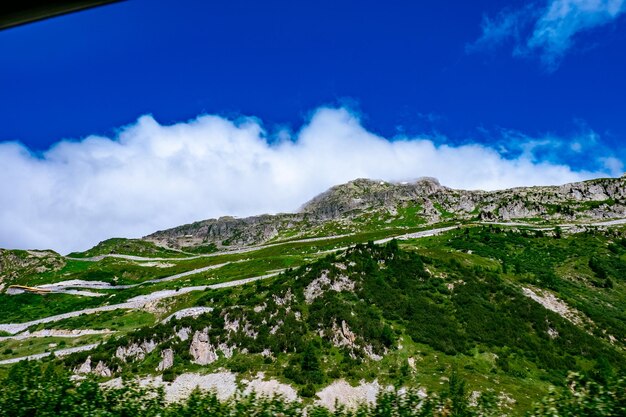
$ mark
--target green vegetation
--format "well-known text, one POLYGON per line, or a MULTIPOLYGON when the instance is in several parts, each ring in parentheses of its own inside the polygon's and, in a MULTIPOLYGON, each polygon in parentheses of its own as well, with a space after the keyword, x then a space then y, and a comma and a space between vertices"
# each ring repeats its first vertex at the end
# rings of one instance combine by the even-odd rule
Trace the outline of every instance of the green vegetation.
POLYGON ((41 337, 25 339, 21 340, 17 339, 9 339, 0 341, 0 360, 2 360, 53 351, 58 349, 69 348, 99 342, 103 340, 103 335, 85 335, 87 336, 75 337, 41 337))
MULTIPOLYGON (((622 313, 626 308, 626 246, 623 229, 603 232, 593 230, 561 238, 558 232, 550 237, 543 232, 524 230, 519 231, 502 229, 497 227, 477 227, 453 232, 444 243, 442 237, 429 241, 428 246, 440 250, 447 248, 465 252, 471 252, 474 258, 478 257, 497 260, 500 264, 504 276, 521 284, 530 284, 555 291, 569 304, 588 316, 595 325, 590 325, 590 329, 598 336, 604 331, 614 335, 619 334, 626 334, 626 324, 622 313)), ((444 249, 442 256, 447 253, 444 249)))
POLYGON ((181 257, 188 256, 188 254, 158 246, 153 243, 147 241, 136 239, 112 238, 101 242, 87 251, 70 253, 68 256, 78 258, 87 258, 101 255, 118 254, 147 257, 181 257))
POLYGON ((54 322, 45 323, 32 326, 28 329, 31 332, 47 329, 59 329, 63 330, 82 329, 122 331, 133 331, 139 328, 155 324, 155 318, 153 314, 143 311, 115 310, 116 311, 101 312, 87 315, 83 315, 54 322))
MULTIPOLYGON (((306 415, 318 417, 340 416, 345 417, 389 417, 393 416, 416 417, 438 416, 463 417, 502 415, 502 410, 495 395, 486 393, 471 401, 464 381, 452 372, 446 386, 424 398, 415 390, 411 389, 402 395, 396 390, 381 393, 374 405, 363 404, 356 409, 350 410, 340 407, 333 412, 318 406, 305 406, 296 402, 287 402, 279 398, 265 398, 252 395, 221 401, 212 393, 193 392, 189 398, 183 402, 166 404, 162 390, 151 388, 141 388, 136 385, 105 389, 92 379, 75 383, 70 380, 69 375, 56 369, 51 365, 44 366, 30 363, 17 364, 0 383, 0 412, 4 416, 21 417, 68 416, 82 417, 88 415, 114 417, 132 416, 136 417, 201 416, 299 416, 306 415)), ((626 378, 612 378, 602 383, 585 380, 577 375, 571 375, 568 381, 569 390, 554 390, 537 405, 528 417, 577 416, 622 416, 626 407, 626 378)))
POLYGON ((62 294, 46 294, 42 295, 26 293, 15 295, 8 295, 4 293, 0 295, 0 316, 4 323, 16 323, 27 322, 31 320, 63 313, 70 311, 83 309, 93 307, 99 305, 102 301, 97 298, 77 297, 72 295, 62 294))
POLYGON ((185 252, 195 254, 209 254, 214 253, 218 251, 218 247, 213 243, 209 243, 211 244, 206 244, 202 245, 185 247, 182 248, 185 252))
MULTIPOLYGON (((151 251, 150 246, 126 247, 126 252, 169 259, 146 262, 108 257, 95 262, 72 259, 40 271, 33 263, 11 282, 32 285, 76 279, 140 285, 129 289, 99 290, 105 297, 90 298, 63 294, 0 295, 0 315, 4 322, 23 322, 64 312, 117 303, 152 292, 224 282, 286 270, 274 278, 235 287, 186 293, 150 306, 150 312, 119 310, 83 316, 30 327, 30 331, 49 329, 109 329, 117 333, 77 338, 42 338, 0 342, 0 357, 5 359, 49 351, 51 343, 67 347, 103 341, 94 351, 76 353, 49 363, 54 372, 73 369, 91 356, 93 362, 102 361, 118 376, 132 378, 154 374, 164 348, 174 350, 174 366, 163 374, 168 381, 185 372, 215 372, 225 369, 238 373, 240 378, 252 378, 258 372, 293 386, 309 405, 318 391, 340 377, 354 384, 376 379, 383 385, 422 387, 437 395, 422 403, 440 409, 459 385, 442 389, 445 376, 463 379, 463 396, 476 390, 487 403, 491 394, 516 400, 505 413, 517 415, 532 411, 534 402, 548 393, 550 384, 560 387, 544 400, 567 403, 563 382, 571 370, 584 377, 591 396, 625 370, 624 338, 626 331, 626 230, 617 227, 604 231, 592 229, 572 235, 562 230, 467 225, 438 236, 375 245, 369 241, 426 229, 418 206, 400 206, 394 215, 377 212, 357 214, 363 221, 360 233, 306 242, 286 241, 241 253, 220 254, 209 244, 196 250, 211 255, 182 260, 180 252, 165 254, 151 251), (206 330, 211 345, 233 348, 232 358, 217 349, 218 360, 204 366, 194 364, 189 350, 192 334, 206 330), (118 347, 153 340, 158 346, 141 360, 122 361, 114 356, 118 347), (181 309, 196 306, 213 307, 213 312, 160 323, 163 318, 181 309), (531 299, 525 289, 543 297, 552 297, 566 307, 568 312, 560 314, 531 299), (221 267, 159 283, 148 281, 223 263, 221 267), (181 341, 176 332, 186 328, 191 338, 181 341), (350 247, 335 254, 331 250, 350 247)), ((199 394, 190 401, 227 409, 261 410, 256 398, 223 403, 199 394)), ((112 240, 85 256, 117 250, 129 242, 112 240)), ((405 400, 385 394, 379 399, 391 408, 405 400)), ((92 393, 116 405, 112 392, 92 393)), ((162 406, 185 414, 189 404, 162 406)), ((268 401, 261 407, 296 407, 303 407, 268 401)), ((476 407, 464 405, 457 414, 478 413, 476 407)), ((382 409, 364 409, 361 413, 380 413, 382 409)), ((0 367, 0 375, 6 374, 8 367, 0 367)))
MULTIPOLYGON (((506 393, 516 400, 514 415, 530 409, 534 400, 547 392, 549 384, 559 384, 571 370, 601 381, 624 368, 623 349, 609 341, 606 334, 618 335, 624 323, 619 321, 624 281, 619 276, 626 247, 618 237, 597 232, 559 238, 541 233, 478 227, 455 231, 433 238, 382 245, 358 244, 340 255, 330 255, 286 271, 278 277, 245 286, 185 294, 173 301, 170 311, 192 306, 211 306, 215 311, 193 318, 189 317, 151 326, 152 317, 113 312, 82 318, 88 327, 121 329, 122 337, 113 337, 93 351, 74 354, 62 360, 67 369, 73 369, 90 356, 129 377, 152 374, 160 359, 160 349, 171 348, 174 352, 174 367, 166 372, 169 379, 188 371, 213 372, 223 368, 252 377, 258 370, 296 387, 305 399, 339 377, 352 382, 377 378, 382 384, 420 386, 436 391, 440 386, 440 377, 456 368, 471 391, 506 393), (218 360, 203 367, 190 363, 189 342, 178 339, 174 333, 184 327, 191 333, 206 330, 212 345, 236 346, 233 357, 219 356, 218 360), (531 284, 535 288, 557 288, 559 296, 593 320, 593 324, 576 324, 527 297, 520 288, 531 284), (142 361, 121 362, 113 355, 118 347, 150 340, 160 345, 142 361), (593 297, 600 297, 616 309, 600 321, 593 297), (613 289, 592 284, 601 270, 615 282, 613 289), (576 279, 568 279, 564 271, 577 265, 580 269, 576 279), (420 362, 415 371, 407 365, 409 357, 420 362), (311 289, 321 280, 327 280, 317 292, 311 289), (593 268, 589 266, 589 254, 593 254, 593 268), (555 276, 553 283, 540 277, 555 276)), ((246 272, 270 269, 291 257, 284 256, 232 264, 223 273, 234 278, 239 264, 246 272)), ((78 318, 59 323, 63 328, 84 325, 78 318)), ((125 296, 146 290, 139 287, 125 291, 125 296)))

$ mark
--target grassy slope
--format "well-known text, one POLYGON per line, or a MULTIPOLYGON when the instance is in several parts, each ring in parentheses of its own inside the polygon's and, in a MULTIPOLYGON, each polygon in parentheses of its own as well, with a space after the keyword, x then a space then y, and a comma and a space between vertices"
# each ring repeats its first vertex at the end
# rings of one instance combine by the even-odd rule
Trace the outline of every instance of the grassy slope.
MULTIPOLYGON (((305 393, 308 386, 318 388, 340 376, 357 383, 361 378, 395 384, 408 383, 436 389, 454 367, 468 382, 469 388, 479 390, 494 389, 518 400, 517 410, 525 410, 550 384, 560 382, 568 370, 597 373, 620 367, 624 357, 622 350, 580 328, 522 295, 519 285, 543 286, 543 273, 552 270, 556 273, 573 262, 584 265, 583 253, 593 253, 605 263, 621 259, 621 254, 601 250, 613 239, 599 235, 579 235, 562 239, 547 237, 524 237, 526 246, 516 252, 511 249, 520 241, 516 233, 498 233, 481 228, 403 243, 408 252, 387 253, 385 248, 363 247, 339 263, 356 263, 348 275, 362 277, 355 293, 329 291, 311 304, 305 303, 301 295, 304 287, 324 270, 340 273, 332 256, 268 281, 243 287, 189 294, 177 300, 171 311, 193 305, 211 305, 217 312, 194 319, 183 319, 178 325, 200 330, 208 326, 212 328, 210 336, 215 343, 228 340, 248 349, 250 354, 237 354, 231 359, 222 358, 211 365, 202 367, 188 363, 188 343, 167 342, 176 352, 176 366, 171 372, 218 370, 222 366, 250 375, 260 370, 299 387, 305 393), (361 347, 369 344, 385 358, 378 362, 367 358, 361 348, 349 349, 334 346, 328 336, 320 337, 318 325, 328 334, 334 322, 344 321, 360 337, 361 347), (239 334, 229 337, 223 330, 223 311, 247 321, 260 333, 255 339, 239 334), (272 302, 274 294, 283 297, 290 288, 296 298, 288 311, 272 302), (318 369, 302 368, 308 346, 313 346, 318 369), (519 271, 502 272, 503 261, 508 260, 515 266, 516 255, 526 260, 519 271), (498 248, 501 244, 483 245, 485 236, 502 242, 501 251, 482 253, 485 248, 498 248), (266 332, 281 319, 284 323, 280 331, 271 336, 266 332), (264 359, 259 353, 268 347, 273 353, 273 359, 264 359), (548 334, 548 327, 556 329, 560 336, 553 341, 548 334), (417 370, 410 369, 407 364, 408 357, 416 358, 417 370), (573 245, 580 245, 580 251, 559 252, 573 245), (257 313, 252 308, 266 304, 266 309, 257 313), (302 321, 295 320, 294 311, 302 314, 302 321), (533 251, 545 256, 532 258, 533 251), (452 290, 447 286, 456 283, 452 290)), ((550 288, 563 289, 563 297, 570 301, 599 298, 614 303, 616 311, 623 307, 623 278, 616 277, 613 289, 593 286, 593 270, 582 271, 578 281, 560 278, 550 288)), ((152 373, 160 358, 157 350, 144 361, 126 366, 125 373, 152 373)), ((172 331, 171 324, 128 334, 130 340, 162 336, 172 331)), ((594 320, 598 332, 607 331, 618 335, 620 322, 594 320)), ((127 339, 102 348, 95 357, 110 358, 110 350, 127 339)), ((581 311, 592 305, 579 301, 581 311)), ((78 354, 71 363, 85 359, 78 354)))
POLYGON ((136 256, 153 257, 172 257, 172 258, 189 256, 187 254, 158 246, 153 243, 138 239, 112 238, 101 242, 89 250, 82 252, 75 252, 68 255, 69 257, 82 258, 95 257, 93 256, 112 254, 120 254, 136 256))
MULTIPOLYGON (((263 274, 269 270, 307 265, 266 282, 236 288, 192 293, 173 299, 162 316, 178 309, 196 305, 212 305, 217 313, 178 323, 200 329, 208 324, 217 329, 211 340, 228 337, 218 330, 223 311, 239 314, 260 328, 256 340, 237 334, 235 341, 253 354, 238 354, 205 367, 189 364, 188 344, 170 342, 178 355, 172 374, 190 370, 209 371, 223 366, 250 375, 260 369, 305 391, 310 386, 317 388, 340 376, 357 383, 361 378, 396 384, 407 383, 437 388, 453 367, 468 380, 469 389, 504 391, 518 401, 517 410, 524 410, 552 383, 560 382, 568 369, 597 373, 616 369, 624 359, 622 341, 615 347, 608 342, 608 335, 626 335, 623 313, 626 309, 626 246, 623 229, 613 233, 583 233, 558 239, 533 232, 522 233, 493 228, 473 227, 438 236, 401 243, 403 262, 392 263, 383 249, 367 248, 353 260, 357 265, 351 273, 366 272, 355 292, 329 292, 309 305, 300 298, 290 308, 302 314, 302 323, 270 301, 273 294, 283 295, 289 287, 296 294, 323 269, 333 269, 333 257, 316 261, 317 252, 378 238, 400 230, 368 232, 355 236, 305 243, 289 243, 242 254, 220 255, 187 261, 172 260, 169 268, 143 267, 129 261, 108 258, 99 262, 69 261, 61 271, 21 276, 21 282, 32 284, 69 279, 87 279, 122 283, 139 282, 225 261, 245 261, 176 281, 121 291, 106 302, 119 302, 131 296, 160 289, 202 284, 263 274), (590 318, 593 324, 583 330, 521 295, 519 287, 529 285, 549 289, 590 318), (346 321, 353 331, 385 358, 379 362, 366 358, 361 350, 348 350, 334 346, 327 336, 321 338, 316 327, 321 322, 328 333, 334 322, 346 321), (302 369, 307 346, 313 346, 317 369, 302 369), (281 319, 285 322, 279 334, 269 336, 266 330, 281 319), (265 359, 258 353, 269 346, 273 352, 273 359, 265 359), (556 329, 560 336, 553 341, 547 334, 548 327, 556 329), (417 370, 412 370, 407 364, 408 357, 416 358, 417 370), (251 308, 266 303, 267 309, 257 314, 251 308), (269 320, 270 307, 278 314, 269 320)), ((1 300, 3 322, 19 321, 98 304, 104 301, 53 294, 44 297, 26 294, 1 300)), ((137 339, 153 333, 171 332, 171 326, 150 328, 156 319, 148 313, 119 311, 83 317, 35 328, 109 328, 137 339)), ((20 344, 1 342, 0 350, 13 349, 6 357, 42 351, 47 343, 25 341, 20 344)), ((153 373, 159 358, 158 349, 141 362, 124 366, 124 373, 153 373)), ((126 339, 105 346, 93 355, 110 360, 109 350, 126 339)), ((68 359, 68 364, 84 360, 80 353, 68 359)))

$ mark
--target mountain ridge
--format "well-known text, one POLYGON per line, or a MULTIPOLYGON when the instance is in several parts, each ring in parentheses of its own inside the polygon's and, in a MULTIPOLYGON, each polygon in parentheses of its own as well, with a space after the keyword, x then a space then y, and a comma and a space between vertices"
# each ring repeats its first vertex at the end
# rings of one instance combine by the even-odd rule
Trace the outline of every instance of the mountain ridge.
POLYGON ((477 396, 497 395, 506 414, 521 415, 554 384, 562 384, 570 370, 601 379, 624 370, 626 350, 626 232, 624 210, 625 177, 546 187, 518 188, 493 192, 453 190, 428 177, 409 184, 360 179, 334 187, 307 202, 298 213, 260 216, 244 219, 228 217, 177 227, 170 236, 147 239, 107 239, 88 251, 64 256, 48 251, 0 251, 0 378, 8 373, 11 363, 50 357, 49 366, 74 374, 72 378, 93 378, 107 387, 129 380, 165 387, 167 401, 186 398, 198 383, 203 390, 225 387, 231 396, 238 387, 272 387, 269 393, 286 392, 307 404, 351 404, 365 399, 358 392, 382 393, 385 386, 412 387, 435 397, 455 369, 477 396))
POLYGON ((394 223, 395 218, 405 225, 412 222, 414 226, 439 222, 446 220, 463 221, 469 220, 492 221, 526 220, 536 222, 554 222, 590 220, 606 220, 626 217, 626 174, 618 178, 600 178, 554 186, 517 187, 492 191, 454 189, 441 185, 436 178, 425 177, 412 182, 393 182, 360 178, 331 188, 308 201, 295 213, 264 214, 242 218, 228 216, 204 220, 148 234, 143 239, 168 248, 191 248, 212 244, 216 248, 255 245, 297 237, 313 237, 323 229, 333 228, 338 234, 358 232, 372 226, 385 227, 394 223))

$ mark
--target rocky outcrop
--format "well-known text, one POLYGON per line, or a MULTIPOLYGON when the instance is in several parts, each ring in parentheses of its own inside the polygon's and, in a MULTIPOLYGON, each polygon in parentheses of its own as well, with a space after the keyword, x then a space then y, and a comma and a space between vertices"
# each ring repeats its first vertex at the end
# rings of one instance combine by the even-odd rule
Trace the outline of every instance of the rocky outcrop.
POLYGON ((321 276, 311 281, 304 291, 304 295, 305 299, 308 304, 312 303, 315 299, 322 295, 325 291, 330 290, 338 292, 345 291, 353 291, 355 283, 345 276, 341 275, 330 279, 329 271, 323 271, 321 276))
POLYGON ((278 396, 289 402, 298 401, 299 399, 297 392, 291 385, 285 384, 273 379, 265 380, 265 373, 259 372, 256 377, 256 378, 250 381, 244 380, 242 382, 246 387, 243 392, 243 395, 249 395, 253 393, 261 397, 273 397, 278 396))
POLYGON ((86 374, 91 373, 91 356, 88 356, 85 362, 76 369, 75 368, 75 373, 78 374, 86 374))
POLYGON ((102 377, 112 377, 112 372, 108 366, 102 361, 99 361, 95 367, 92 366, 91 356, 88 356, 85 362, 76 369, 75 368, 75 373, 79 375, 92 374, 102 377))
MULTIPOLYGON (((177 376, 173 382, 165 382, 161 375, 157 376, 150 376, 139 379, 132 380, 131 383, 138 384, 142 387, 162 387, 165 395, 164 399, 167 403, 176 402, 188 398, 193 391, 197 389, 201 391, 215 393, 219 400, 224 401, 234 396, 237 392, 237 387, 236 374, 229 372, 221 372, 208 374, 186 373, 177 376)), ((120 378, 116 378, 101 384, 106 388, 123 388, 128 382, 120 378)))
POLYGON ((225 343, 222 343, 218 345, 218 349, 224 356, 227 359, 232 357, 234 352, 235 346, 230 346, 225 343))
POLYGON ((547 290, 533 289, 524 286, 522 289, 524 295, 530 298, 547 309, 556 313, 578 326, 582 326, 585 321, 583 314, 568 305, 562 300, 558 298, 547 290))
POLYGON ((349 213, 372 209, 372 208, 385 209, 386 211, 395 210, 399 202, 408 201, 422 201, 427 197, 448 189, 439 184, 435 178, 423 178, 412 184, 404 183, 399 184, 385 181, 376 181, 365 179, 358 179, 345 184, 336 186, 321 194, 304 205, 301 211, 318 220, 329 220, 344 217, 349 213))
POLYGON ((263 215, 240 219, 228 216, 217 219, 212 219, 157 232, 144 238, 159 245, 171 247, 198 246, 213 242, 217 247, 230 246, 243 246, 266 241, 277 235, 279 229, 285 228, 292 224, 295 217, 303 217, 296 215, 286 214, 284 215, 263 215))
POLYGON ((209 307, 195 306, 197 307, 192 307, 180 310, 168 316, 161 322, 166 323, 172 319, 176 319, 178 320, 185 317, 191 317, 196 318, 201 315, 207 313, 212 312, 213 308, 209 307))
POLYGON ((342 320, 341 322, 341 326, 337 326, 337 322, 333 322, 332 331, 332 336, 331 340, 333 344, 338 347, 343 347, 354 348, 357 336, 351 331, 346 322, 342 320))
POLYGON ((294 294, 292 293, 290 288, 289 288, 282 298, 281 297, 273 293, 272 297, 277 306, 286 306, 290 304, 294 299, 294 294))
POLYGON ((333 187, 305 204, 298 213, 258 216, 241 219, 229 217, 207 220, 155 233, 144 238, 160 245, 174 247, 214 244, 219 248, 260 244, 280 236, 310 235, 329 222, 339 222, 348 233, 356 231, 371 218, 385 219, 386 223, 395 218, 403 218, 402 209, 411 208, 411 216, 416 216, 414 220, 433 223, 445 219, 472 219, 498 221, 536 218, 561 221, 610 219, 626 217, 626 176, 619 178, 606 178, 555 186, 521 187, 498 191, 458 190, 445 187, 434 178, 423 178, 411 183, 397 183, 359 179, 333 187))
POLYGON ((161 361, 158 365, 156 369, 158 371, 163 371, 172 367, 174 363, 174 351, 170 348, 168 348, 161 351, 161 361))
POLYGON ((317 404, 325 407, 332 411, 334 411, 337 404, 343 405, 349 409, 353 409, 360 405, 365 403, 370 404, 374 404, 378 395, 383 387, 375 380, 369 384, 362 380, 358 386, 354 387, 344 380, 337 380, 317 393, 318 400, 316 402, 317 404))
POLYGON ((356 357, 355 351, 359 351, 372 360, 379 361, 383 359, 383 357, 374 351, 374 347, 370 344, 364 344, 363 338, 360 338, 360 343, 357 342, 359 338, 350 328, 345 320, 341 320, 341 324, 337 325, 337 321, 333 321, 329 334, 325 331, 320 331, 320 335, 324 336, 325 335, 329 337, 332 344, 336 347, 343 347, 349 350, 351 356, 356 357))
POLYGON ((155 349, 157 345, 154 341, 144 341, 140 343, 133 343, 127 346, 121 346, 117 348, 115 356, 121 360, 125 362, 129 359, 136 360, 143 360, 147 354, 151 353, 155 349))
POLYGON ((112 375, 112 371, 101 361, 100 360, 93 371, 94 374, 103 377, 111 377, 112 375))
MULTIPOLYGON (((165 403, 178 402, 188 398, 194 390, 214 393, 220 401, 225 401, 236 396, 245 396, 253 394, 259 397, 280 397, 288 402, 301 401, 296 391, 292 386, 267 377, 261 371, 252 379, 242 379, 238 388, 237 375, 231 372, 219 372, 207 374, 184 373, 176 377, 173 382, 164 382, 162 376, 150 376, 129 381, 125 381, 120 378, 115 378, 101 384, 105 388, 121 388, 128 384, 137 384, 141 387, 163 388, 165 403)), ((318 391, 315 404, 323 406, 333 412, 338 404, 352 410, 363 403, 375 404, 377 397, 381 391, 392 391, 394 386, 383 386, 376 380, 369 382, 361 380, 358 386, 353 386, 342 379, 335 381, 331 384, 318 391)), ((415 393, 421 398, 425 398, 427 394, 424 388, 420 388, 415 393)), ((401 388, 396 392, 401 393, 406 392, 406 388, 401 388)))
POLYGON ((201 365, 206 365, 215 362, 218 358, 215 348, 211 345, 208 334, 208 329, 205 328, 203 331, 196 331, 193 336, 189 352, 193 359, 192 362, 201 365))
POLYGON ((238 331, 240 326, 239 321, 238 319, 230 319, 229 314, 225 314, 224 317, 224 330, 228 332, 236 332, 238 331))
POLYGON ((191 329, 187 327, 183 327, 179 329, 176 332, 177 337, 182 341, 184 341, 188 340, 191 330, 191 329))
POLYGON ((375 353, 372 345, 366 345, 363 349, 366 356, 375 361, 379 361, 383 359, 383 357, 382 356, 375 353))

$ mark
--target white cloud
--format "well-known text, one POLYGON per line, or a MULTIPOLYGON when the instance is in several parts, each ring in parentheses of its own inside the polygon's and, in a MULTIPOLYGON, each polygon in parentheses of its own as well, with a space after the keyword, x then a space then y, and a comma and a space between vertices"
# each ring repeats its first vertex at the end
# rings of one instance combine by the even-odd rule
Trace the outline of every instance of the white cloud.
POLYGON ((618 159, 614 157, 602 157, 601 160, 605 168, 614 176, 618 176, 624 173, 624 164, 618 159))
MULTIPOLYGON (((428 138, 395 138, 391 141, 365 130, 356 116, 344 109, 323 108, 314 113, 310 121, 292 138, 280 131, 277 141, 270 141, 258 121, 247 119, 235 122, 216 116, 202 116, 192 121, 168 126, 159 125, 151 116, 141 117, 137 123, 123 128, 117 138, 89 137, 79 142, 61 141, 40 156, 34 155, 22 145, 15 143, 0 143, 0 247, 51 248, 64 252, 86 249, 99 241, 113 236, 138 237, 157 230, 203 219, 225 215, 244 216, 269 212, 293 211, 306 201, 331 186, 360 177, 402 181, 425 176, 437 176, 444 185, 461 188, 493 189, 523 185, 558 184, 607 174, 603 172, 576 172, 567 166, 538 161, 523 155, 508 160, 494 149, 476 144, 458 146, 438 145, 428 138)), ((606 167, 613 173, 616 168, 616 162, 606 161, 606 167)))
POLYGON ((537 21, 532 34, 527 44, 530 49, 540 51, 543 63, 550 69, 556 69, 566 52, 571 48, 574 41, 574 36, 578 33, 607 23, 613 20, 626 10, 625 0, 553 0, 541 18, 537 21))
POLYGON ((493 19, 484 14, 481 24, 482 35, 473 43, 467 45, 466 50, 469 53, 493 49, 501 46, 511 40, 518 45, 523 42, 524 33, 527 29, 527 26, 537 19, 538 13, 535 3, 531 3, 520 9, 514 10, 506 9, 497 14, 493 19))
POLYGON ((507 10, 500 13, 493 20, 485 16, 481 25, 482 31, 481 37, 467 48, 468 53, 488 49, 492 49, 512 40, 515 45, 513 55, 518 56, 539 55, 547 70, 552 71, 557 69, 566 53, 574 46, 576 36, 580 33, 609 23, 613 21, 626 11, 626 0, 549 0, 545 5, 541 6, 536 3, 532 3, 518 10, 507 10))
POLYGON ((575 120, 577 128, 566 137, 561 137, 548 133, 535 137, 530 136, 516 130, 498 128, 495 136, 485 129, 484 133, 491 136, 491 146, 497 145, 501 153, 513 158, 521 156, 533 162, 546 161, 580 167, 591 168, 589 167, 606 168, 605 159, 614 154, 611 148, 604 143, 599 134, 594 131, 582 120, 575 120))

